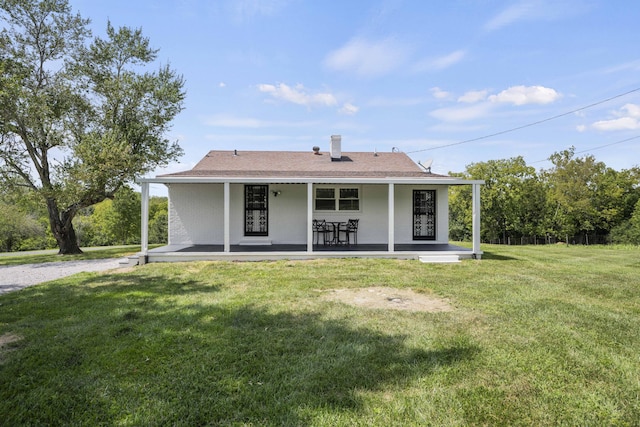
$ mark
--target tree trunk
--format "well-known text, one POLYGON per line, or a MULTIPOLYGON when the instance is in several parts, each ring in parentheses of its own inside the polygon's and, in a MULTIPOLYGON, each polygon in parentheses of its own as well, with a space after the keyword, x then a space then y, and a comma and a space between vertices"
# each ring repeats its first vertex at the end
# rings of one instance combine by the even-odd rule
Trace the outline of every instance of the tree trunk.
POLYGON ((71 212, 67 211, 60 212, 58 208, 57 203, 54 199, 47 199, 47 205, 51 230, 57 242, 59 249, 58 255, 80 254, 83 253, 79 246, 74 228, 73 227, 72 220, 74 215, 71 212))

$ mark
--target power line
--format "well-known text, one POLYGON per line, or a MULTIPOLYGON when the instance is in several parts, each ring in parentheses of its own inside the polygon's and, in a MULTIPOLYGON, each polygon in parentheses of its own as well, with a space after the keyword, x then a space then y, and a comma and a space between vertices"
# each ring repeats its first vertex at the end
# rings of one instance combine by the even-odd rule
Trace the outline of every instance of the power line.
MULTIPOLYGON (((581 154, 608 147, 626 142, 636 139, 640 138, 640 134, 632 137, 621 140, 611 143, 599 146, 584 150, 576 152, 573 153, 575 154, 581 154)), ((528 164, 532 164, 544 162, 549 160, 548 157, 547 159, 531 162, 528 164)))
POLYGON ((406 154, 410 154, 454 146, 464 144, 481 140, 501 135, 519 130, 530 127, 550 121, 585 110, 627 95, 636 92, 640 91, 640 87, 611 97, 568 112, 562 113, 554 116, 530 123, 513 128, 501 131, 491 134, 453 143, 417 150, 407 152, 406 154))

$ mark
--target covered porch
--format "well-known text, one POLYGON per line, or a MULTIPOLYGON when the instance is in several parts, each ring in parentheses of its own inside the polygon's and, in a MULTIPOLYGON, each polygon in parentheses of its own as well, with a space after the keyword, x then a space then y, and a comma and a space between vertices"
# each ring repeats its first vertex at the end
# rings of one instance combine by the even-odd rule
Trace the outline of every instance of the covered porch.
MULTIPOLYGON (((424 179, 408 178, 291 178, 277 180, 273 178, 197 177, 164 177, 139 180, 142 190, 142 248, 138 263, 201 260, 259 260, 358 257, 415 259, 433 262, 456 262, 462 258, 480 259, 480 189, 481 181, 467 181, 449 177, 441 177, 424 179), (149 186, 152 182, 168 185, 216 185, 220 209, 216 229, 219 236, 215 241, 195 241, 175 242, 169 241, 169 245, 150 250, 148 246, 148 228, 149 186), (407 194, 414 186, 430 185, 445 189, 443 195, 446 201, 446 187, 453 185, 472 185, 473 228, 471 249, 449 244, 446 237, 448 232, 443 232, 441 240, 432 242, 418 241, 412 242, 405 236, 399 239, 397 230, 407 230, 406 224, 398 223, 407 217, 407 194), (361 213, 366 218, 367 224, 377 230, 376 237, 365 232, 361 244, 333 245, 317 244, 318 240, 314 236, 314 222, 319 214, 314 207, 314 188, 320 184, 352 184, 374 189, 381 198, 377 208, 368 212, 378 212, 375 221, 361 213), (269 191, 274 206, 276 196, 279 204, 286 202, 286 195, 297 201, 297 209, 288 209, 296 215, 288 218, 274 215, 274 221, 289 228, 294 220, 300 232, 297 242, 281 241, 278 231, 266 238, 247 239, 238 238, 237 209, 231 209, 240 185, 255 184, 293 184, 298 186, 296 191, 269 191), (398 218, 399 211, 402 218, 398 218)), ((203 217, 199 213, 193 217, 198 221, 203 217)), ((446 202, 443 215, 446 220, 446 202)))

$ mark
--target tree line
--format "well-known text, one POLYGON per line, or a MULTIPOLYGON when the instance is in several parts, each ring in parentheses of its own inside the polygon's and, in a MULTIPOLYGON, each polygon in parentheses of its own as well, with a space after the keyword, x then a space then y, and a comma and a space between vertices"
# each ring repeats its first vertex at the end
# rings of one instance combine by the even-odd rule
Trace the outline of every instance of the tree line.
MULTIPOLYGON (((549 156, 553 167, 537 171, 520 157, 468 164, 464 172, 449 174, 461 178, 486 181, 481 190, 481 238, 483 242, 502 243, 605 243, 640 244, 640 167, 617 171, 596 160, 592 155, 576 157, 574 147, 549 156)), ((140 229, 141 195, 125 185, 116 192, 113 198, 83 209, 73 219, 79 246, 95 246, 140 243, 140 229)), ((48 214, 32 193, 24 191, 0 195, 0 250, 12 251, 55 247, 56 241, 47 230, 48 214)), ((450 239, 459 241, 470 240, 472 232, 471 186, 453 186, 449 193, 450 239)), ((149 243, 167 243, 167 197, 150 197, 149 243)))
MULTIPOLYGON (((570 148, 550 155, 551 168, 538 170, 527 164, 521 156, 505 159, 474 163, 467 166, 464 172, 450 175, 468 179, 486 180, 481 189, 481 238, 483 242, 515 244, 522 243, 550 243, 559 242, 588 244, 603 243, 640 244, 640 167, 617 171, 590 155, 576 157, 575 148, 570 148)), ((460 241, 471 240, 471 190, 468 186, 450 188, 450 239, 460 241)))
MULTIPOLYGON (((112 199, 108 199, 89 207, 82 209, 74 218, 74 228, 76 232, 77 243, 80 247, 140 244, 141 210, 141 194, 126 186, 119 189, 112 199)), ((0 196, 0 252, 46 249, 56 247, 56 241, 49 229, 49 222, 47 210, 25 191, 20 192, 5 193, 0 196)), ((168 201, 166 197, 152 196, 149 201, 149 244, 166 244, 168 236, 168 201)))

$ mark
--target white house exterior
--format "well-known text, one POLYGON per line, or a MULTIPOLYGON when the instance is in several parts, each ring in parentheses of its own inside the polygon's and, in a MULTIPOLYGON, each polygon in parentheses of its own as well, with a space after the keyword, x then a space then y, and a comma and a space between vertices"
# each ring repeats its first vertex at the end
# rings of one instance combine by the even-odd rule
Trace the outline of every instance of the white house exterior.
POLYGON ((480 258, 480 181, 471 181, 434 174, 420 167, 403 153, 341 152, 341 137, 333 135, 329 152, 321 152, 317 147, 308 152, 252 151, 210 151, 192 170, 140 180, 143 193, 142 232, 142 254, 147 262, 189 259, 297 259, 344 256, 419 258, 450 256, 480 258), (448 202, 448 188, 454 185, 471 185, 473 189, 473 246, 471 250, 449 245, 448 202), (150 183, 162 183, 169 188, 169 227, 168 246, 148 251, 148 189, 150 183), (358 219, 357 241, 344 245, 327 245, 314 234, 313 220, 344 223, 350 219, 358 219))

